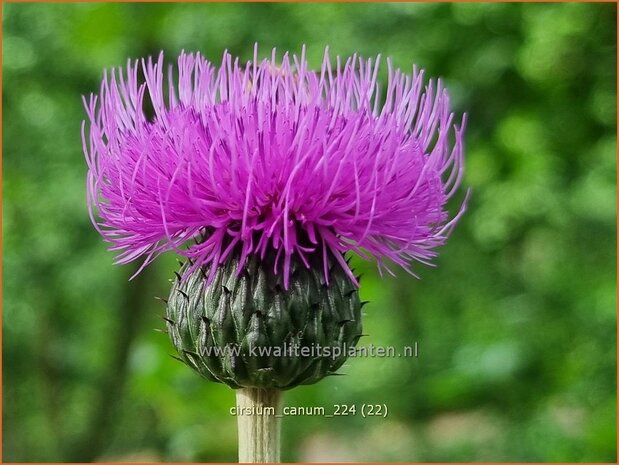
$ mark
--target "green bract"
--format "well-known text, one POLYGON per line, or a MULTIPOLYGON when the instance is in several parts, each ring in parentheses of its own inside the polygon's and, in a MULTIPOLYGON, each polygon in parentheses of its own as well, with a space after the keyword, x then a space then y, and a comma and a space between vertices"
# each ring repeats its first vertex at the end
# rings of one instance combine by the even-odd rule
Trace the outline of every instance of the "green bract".
POLYGON ((301 384, 312 384, 333 373, 343 364, 361 336, 361 307, 357 287, 351 281, 337 261, 329 259, 329 284, 325 283, 322 263, 312 264, 308 269, 301 261, 291 262, 291 275, 288 290, 283 287, 281 275, 275 275, 273 257, 249 259, 241 274, 237 274, 238 257, 219 265, 211 282, 207 284, 205 268, 192 271, 188 263, 183 266, 168 299, 166 319, 169 333, 182 361, 210 380, 221 382, 233 388, 250 387, 288 389, 301 384))

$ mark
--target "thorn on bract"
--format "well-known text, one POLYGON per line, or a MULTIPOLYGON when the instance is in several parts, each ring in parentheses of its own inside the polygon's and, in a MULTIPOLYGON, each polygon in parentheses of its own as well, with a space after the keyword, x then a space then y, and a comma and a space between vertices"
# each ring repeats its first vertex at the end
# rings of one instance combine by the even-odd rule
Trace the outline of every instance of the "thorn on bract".
POLYGON ((195 352, 190 351, 183 349, 183 353, 188 356, 199 358, 200 358, 199 354, 198 354, 195 352))

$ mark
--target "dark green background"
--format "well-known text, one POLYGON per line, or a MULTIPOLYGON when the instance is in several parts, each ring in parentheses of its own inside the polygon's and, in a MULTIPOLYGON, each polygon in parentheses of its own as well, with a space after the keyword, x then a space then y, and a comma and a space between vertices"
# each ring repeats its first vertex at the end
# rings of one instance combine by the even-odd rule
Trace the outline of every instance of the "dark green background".
POLYGON ((247 60, 256 40, 265 56, 272 46, 298 52, 305 42, 312 66, 318 66, 326 43, 334 54, 391 55, 396 65, 408 69, 413 62, 446 80, 457 112, 468 111, 466 183, 473 191, 470 208, 432 269, 416 266, 421 281, 400 273, 397 279, 380 279, 371 264, 357 264, 365 273, 361 296, 370 301, 365 319, 366 344, 403 346, 419 341, 420 358, 353 359, 341 370, 345 375, 287 393, 288 405, 329 406, 333 404, 385 403, 390 410, 387 419, 297 417, 284 419, 283 460, 462 461, 616 461, 615 223, 616 117, 616 8, 615 4, 3 4, 3 199, 3 448, 5 461, 234 461, 236 420, 227 413, 235 398, 227 387, 206 382, 167 355, 173 351, 165 336, 151 330, 162 327, 162 308, 153 295, 166 295, 176 258, 168 255, 132 282, 127 281, 135 266, 118 267, 89 222, 85 202, 85 171, 79 132, 83 112, 80 96, 97 89, 103 69, 164 49, 171 60, 181 49, 198 50, 217 62, 225 48, 247 60))

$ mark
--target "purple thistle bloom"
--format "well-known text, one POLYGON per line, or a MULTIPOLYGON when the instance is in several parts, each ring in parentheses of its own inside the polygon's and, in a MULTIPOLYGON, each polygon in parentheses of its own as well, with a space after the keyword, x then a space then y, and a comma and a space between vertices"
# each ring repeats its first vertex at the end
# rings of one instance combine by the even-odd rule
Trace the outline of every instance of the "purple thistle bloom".
POLYGON ((463 172, 463 136, 465 116, 459 126, 454 123, 446 91, 440 81, 424 85, 423 72, 414 68, 410 76, 387 64, 389 73, 386 95, 381 100, 377 78, 380 58, 364 60, 355 55, 332 67, 327 49, 320 71, 309 71, 304 48, 301 57, 285 55, 279 63, 274 49, 270 60, 258 61, 256 48, 253 61, 244 66, 226 52, 218 69, 199 54, 180 54, 176 71, 170 64, 164 84, 163 53, 157 61, 128 61, 127 67, 104 75, 99 94, 84 100, 89 121, 89 135, 82 124, 84 150, 88 166, 88 200, 94 225, 113 250, 121 251, 116 262, 124 264, 144 255, 143 268, 161 253, 171 250, 192 259, 194 266, 208 265, 212 271, 236 250, 242 267, 251 254, 276 253, 276 273, 282 273, 287 288, 292 256, 307 264, 310 253, 322 255, 327 281, 326 256, 330 252, 356 282, 342 254, 350 250, 365 258, 375 257, 381 270, 387 259, 409 271, 412 260, 429 264, 465 209, 465 202, 451 219, 445 206, 459 186, 463 172), (143 107, 153 105, 154 117, 147 116, 143 107), (143 72, 146 81, 140 84, 139 73, 143 72))

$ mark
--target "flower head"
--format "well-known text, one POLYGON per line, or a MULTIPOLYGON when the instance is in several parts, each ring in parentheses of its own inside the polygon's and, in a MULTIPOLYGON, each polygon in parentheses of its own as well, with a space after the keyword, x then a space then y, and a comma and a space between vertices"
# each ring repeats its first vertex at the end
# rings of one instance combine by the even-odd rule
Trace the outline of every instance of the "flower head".
POLYGON ((413 68, 411 76, 393 68, 389 60, 386 93, 381 99, 377 77, 380 58, 363 60, 355 55, 332 65, 327 49, 320 71, 309 70, 304 49, 300 57, 287 55, 258 61, 256 49, 253 61, 243 64, 226 52, 218 68, 198 54, 180 53, 177 66, 164 70, 163 54, 156 60, 128 61, 126 69, 113 70, 103 78, 99 94, 84 101, 90 125, 82 127, 85 153, 88 165, 88 198, 94 225, 113 250, 121 251, 116 261, 126 263, 144 256, 144 267, 162 252, 172 250, 191 259, 195 266, 209 265, 211 272, 237 252, 241 269, 251 255, 275 254, 274 266, 287 287, 293 257, 309 266, 309 255, 322 255, 328 280, 327 253, 336 258, 354 280, 342 254, 350 250, 365 258, 375 257, 381 269, 388 260, 410 271, 412 261, 427 263, 436 255, 435 249, 444 243, 465 207, 451 218, 445 206, 460 184, 463 171, 463 134, 465 119, 456 126, 447 93, 440 81, 424 83, 424 72, 413 68))

